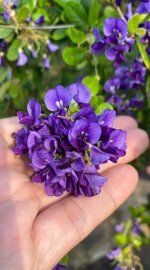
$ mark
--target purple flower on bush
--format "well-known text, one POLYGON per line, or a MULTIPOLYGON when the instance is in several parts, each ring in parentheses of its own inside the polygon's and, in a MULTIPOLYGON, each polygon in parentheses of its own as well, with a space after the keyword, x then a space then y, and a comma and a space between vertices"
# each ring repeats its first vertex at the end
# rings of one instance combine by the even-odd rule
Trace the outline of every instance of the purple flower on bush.
POLYGON ((107 80, 105 84, 104 83, 104 88, 107 93, 116 94, 117 90, 120 89, 121 82, 119 78, 115 78, 107 80))
POLYGON ((60 48, 58 46, 51 42, 52 41, 47 40, 46 44, 47 42, 47 48, 49 53, 54 52, 55 52, 60 48))
POLYGON ((41 26, 45 23, 45 19, 44 16, 40 16, 34 23, 41 26))
POLYGON ((121 6, 123 1, 121 0, 116 0, 116 4, 117 6, 121 6))
POLYGON ((137 9, 137 13, 141 14, 146 13, 150 13, 150 0, 144 0, 146 1, 142 0, 144 1, 140 1, 140 3, 137 9))
POLYGON ((22 66, 26 65, 28 61, 28 57, 26 55, 21 48, 20 50, 19 48, 19 57, 17 62, 17 66, 22 66))
POLYGON ((50 68, 50 64, 48 56, 45 54, 44 53, 42 60, 43 67, 46 69, 49 69, 50 68))
POLYGON ((108 39, 106 40, 108 44, 109 43, 113 43, 118 42, 120 43, 124 41, 126 37, 128 32, 127 31, 127 25, 125 21, 119 18, 109 18, 105 20, 103 30, 104 34, 108 39))
POLYGON ((120 256, 121 252, 121 248, 115 248, 117 249, 113 249, 111 252, 107 253, 107 258, 111 260, 115 259, 120 256))
POLYGON ((124 228, 124 224, 117 224, 115 227, 116 232, 119 233, 123 232, 124 228))
POLYGON ((49 195, 60 196, 66 191, 71 193, 75 196, 83 195, 88 196, 93 196, 99 194, 103 185, 107 179, 98 173, 99 165, 105 163, 109 160, 113 162, 117 162, 118 158, 126 154, 126 132, 121 130, 117 130, 113 128, 113 124, 115 117, 115 112, 107 109, 103 111, 100 115, 96 115, 93 109, 90 105, 91 95, 89 89, 80 82, 64 88, 61 84, 55 88, 50 90, 46 93, 44 101, 49 113, 41 112, 41 107, 39 103, 32 98, 27 105, 27 112, 18 112, 19 122, 25 126, 25 127, 15 134, 16 146, 14 149, 14 154, 25 154, 28 158, 35 174, 31 180, 37 183, 43 183, 45 192, 49 195))
POLYGON ((98 55, 105 53, 106 58, 111 61, 114 61, 114 64, 117 68, 122 62, 126 61, 125 54, 131 50, 132 46, 134 43, 134 39, 131 39, 128 35, 127 27, 127 23, 122 19, 118 18, 109 18, 105 20, 103 29, 104 37, 105 38, 101 37, 101 36, 97 28, 93 28, 93 32, 97 40, 91 47, 91 52, 98 55))

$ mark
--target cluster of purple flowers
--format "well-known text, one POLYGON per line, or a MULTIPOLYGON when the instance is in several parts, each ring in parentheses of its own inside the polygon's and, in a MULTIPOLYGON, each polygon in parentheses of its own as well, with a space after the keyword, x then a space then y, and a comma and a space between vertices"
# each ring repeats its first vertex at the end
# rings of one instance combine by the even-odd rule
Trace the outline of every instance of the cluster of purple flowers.
MULTIPOLYGON (((105 54, 106 58, 109 60, 114 62, 114 66, 117 67, 123 62, 127 61, 126 60, 125 54, 131 51, 133 46, 135 42, 135 37, 129 35, 128 30, 127 22, 134 14, 132 7, 132 3, 127 4, 127 10, 128 8, 127 14, 125 14, 123 18, 109 18, 104 21, 103 31, 103 35, 102 37, 98 29, 99 28, 95 28, 94 27, 93 32, 97 41, 91 46, 91 52, 94 54, 98 55, 105 54)), ((145 13, 149 14, 150 12, 150 0, 142 0, 138 6, 135 12, 141 14, 145 13)), ((142 26, 146 31, 146 35, 141 39, 147 44, 147 48, 149 52, 150 38, 150 34, 149 36, 150 28, 150 23, 146 21, 142 26)), ((116 4, 119 8, 121 6, 122 2, 121 0, 116 0, 116 4)))
POLYGON ((116 67, 122 63, 122 62, 126 61, 125 54, 131 50, 132 46, 134 43, 134 39, 130 38, 128 34, 127 28, 127 24, 123 19, 119 18, 109 18, 105 20, 103 29, 104 37, 101 36, 98 29, 96 28, 93 29, 93 32, 97 40, 97 42, 92 45, 91 48, 92 53, 98 55, 105 54, 106 58, 111 61, 113 61, 116 67))
MULTIPOLYGON (((17 66, 23 66, 27 64, 28 62, 28 54, 29 54, 33 57, 31 58, 36 58, 38 57, 38 53, 36 49, 35 50, 34 39, 32 43, 30 39, 30 44, 22 44, 22 45, 18 50, 18 55, 17 66)), ((3 5, 4 3, 4 12, 0 14, 4 19, 8 27, 9 25, 13 19, 17 20, 17 15, 16 10, 18 7, 18 0, 11 0, 13 1, 8 0, 4 0, 3 5)), ((49 40, 48 36, 45 35, 43 39, 40 40, 41 45, 43 42, 44 44, 43 48, 44 47, 46 47, 46 49, 42 55, 42 65, 45 69, 49 69, 50 67, 50 54, 57 51, 60 48, 55 44, 54 44, 49 40)), ((0 65, 4 65, 5 61, 5 56, 6 52, 9 47, 9 43, 8 43, 4 40, 0 40, 0 65)), ((26 19, 25 23, 30 25, 41 26, 45 23, 45 19, 44 16, 39 16, 39 18, 34 21, 33 22, 30 16, 26 19)))
POLYGON ((37 183, 44 183, 45 192, 49 195, 53 195, 58 196, 62 195, 64 191, 70 192, 76 196, 81 195, 92 196, 100 193, 101 188, 106 181, 106 178, 98 173, 99 165, 109 161, 117 162, 118 158, 126 155, 126 132, 112 127, 115 117, 115 111, 107 109, 103 111, 100 115, 96 115, 90 104, 91 96, 89 89, 81 83, 77 82, 65 88, 59 85, 54 89, 49 90, 46 94, 44 99, 46 107, 51 113, 45 114, 38 102, 33 99, 30 100, 27 106, 27 112, 18 112, 19 122, 25 126, 14 135, 16 144, 13 152, 17 155, 24 155, 28 156, 35 174, 31 179, 37 183))
POLYGON ((142 98, 140 90, 142 85, 144 85, 146 77, 146 69, 142 62, 134 61, 129 67, 125 66, 122 66, 118 67, 115 71, 115 76, 112 78, 106 81, 104 85, 104 89, 107 94, 107 102, 115 106, 118 113, 125 112, 127 113, 135 109, 142 107, 144 102, 142 98))

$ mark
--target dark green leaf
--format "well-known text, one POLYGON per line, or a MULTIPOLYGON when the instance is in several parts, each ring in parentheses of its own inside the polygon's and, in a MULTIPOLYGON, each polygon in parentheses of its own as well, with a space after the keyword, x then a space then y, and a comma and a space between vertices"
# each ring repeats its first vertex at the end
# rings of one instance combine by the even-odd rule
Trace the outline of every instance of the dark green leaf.
POLYGON ((0 82, 2 82, 7 78, 8 72, 7 68, 3 67, 0 67, 0 82))
POLYGON ((141 42, 139 38, 136 38, 137 45, 138 47, 143 60, 146 67, 148 70, 150 67, 150 60, 145 48, 144 44, 142 43, 141 42))
POLYGON ((7 54, 7 59, 10 61, 14 61, 18 59, 18 55, 19 55, 18 51, 19 49, 22 45, 22 41, 18 39, 15 39, 9 48, 7 54))
POLYGON ((72 0, 74 1, 71 1, 69 0, 65 6, 64 11, 64 15, 66 19, 68 19, 69 22, 75 24, 75 26, 80 27, 83 29, 87 28, 88 26, 88 18, 86 12, 84 8, 81 4, 82 3, 72 0))
POLYGON ((73 43, 77 44, 81 43, 86 40, 86 34, 82 31, 78 30, 74 28, 69 28, 68 30, 67 28, 67 33, 69 37, 73 43))
POLYGON ((10 81, 3 83, 1 87, 0 85, 0 101, 2 101, 4 99, 5 95, 8 90, 10 86, 10 81))
POLYGON ((99 15, 100 9, 100 4, 98 0, 91 0, 91 4, 89 12, 88 19, 89 26, 93 27, 94 26, 95 26, 97 20, 99 15))
POLYGON ((17 14, 18 21, 23 22, 24 22, 29 15, 30 14, 30 10, 28 6, 26 5, 27 6, 23 6, 18 12, 18 16, 17 14))
POLYGON ((5 39, 6 38, 13 33, 13 30, 12 29, 0 28, 0 39, 5 39))
POLYGON ((79 64, 84 61, 86 52, 86 49, 82 48, 72 47, 67 47, 69 48, 65 48, 63 52, 63 58, 66 63, 71 66, 75 66, 79 64))
POLYGON ((62 40, 62 39, 66 37, 66 29, 58 29, 54 31, 53 30, 52 38, 56 41, 62 40))

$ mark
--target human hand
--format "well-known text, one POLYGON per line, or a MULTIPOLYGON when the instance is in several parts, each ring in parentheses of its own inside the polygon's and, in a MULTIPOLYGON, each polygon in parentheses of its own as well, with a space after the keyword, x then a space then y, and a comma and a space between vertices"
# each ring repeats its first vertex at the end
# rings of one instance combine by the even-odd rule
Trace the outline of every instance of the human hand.
POLYGON ((0 269, 7 270, 49 270, 53 268, 62 257, 81 241, 98 225, 102 222, 118 208, 129 196, 133 191, 137 183, 138 177, 136 170, 129 165, 124 164, 136 158, 145 151, 148 146, 148 138, 145 132, 137 128, 137 124, 132 118, 125 116, 121 116, 116 119, 115 126, 127 130, 128 134, 127 139, 128 147, 126 156, 120 159, 117 165, 110 163, 106 164, 101 167, 101 171, 108 179, 107 183, 104 185, 100 194, 94 197, 89 198, 81 196, 76 198, 66 193, 63 197, 48 197, 43 191, 42 185, 35 184, 30 181, 30 176, 32 173, 24 164, 22 160, 14 155, 11 148, 13 141, 10 135, 19 128, 16 118, 1 119, 0 122, 0 200, 0 269))

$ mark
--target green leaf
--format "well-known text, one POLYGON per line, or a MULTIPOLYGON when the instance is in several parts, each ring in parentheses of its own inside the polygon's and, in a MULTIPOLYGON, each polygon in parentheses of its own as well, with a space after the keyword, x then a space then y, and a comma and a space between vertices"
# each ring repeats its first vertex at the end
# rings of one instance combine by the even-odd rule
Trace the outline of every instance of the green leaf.
POLYGON ((81 3, 87 12, 88 14, 91 6, 91 0, 81 0, 81 3))
POLYGON ((117 16, 117 12, 116 11, 112 6, 109 5, 105 7, 104 12, 104 16, 105 18, 112 17, 116 17, 117 16))
POLYGON ((14 61, 18 59, 18 58, 19 52, 18 54, 19 47, 20 49, 22 45, 22 41, 19 39, 15 39, 11 45, 10 46, 7 53, 7 59, 10 61, 14 61))
POLYGON ((99 82, 97 78, 95 77, 97 76, 86 76, 82 81, 82 83, 88 87, 90 89, 92 96, 96 95, 99 91, 100 87, 99 86, 99 82))
POLYGON ((6 38, 13 33, 13 30, 11 29, 0 28, 0 39, 5 39, 6 38))
POLYGON ((73 43, 78 44, 84 42, 86 39, 86 34, 82 31, 78 30, 74 28, 70 28, 68 29, 67 30, 67 34, 73 43))
POLYGON ((8 90, 10 85, 10 81, 3 83, 1 87, 0 85, 0 101, 2 101, 4 99, 5 95, 8 90))
POLYGON ((65 48, 63 51, 63 58, 65 62, 66 63, 71 66, 75 66, 79 64, 83 61, 84 61, 86 52, 86 49, 82 48, 72 47, 67 47, 69 48, 65 48))
POLYGON ((146 33, 146 29, 142 28, 138 28, 136 31, 136 35, 140 36, 138 37, 143 37, 146 33))
POLYGON ((140 23, 140 15, 138 14, 134 14, 134 16, 129 19, 128 24, 128 29, 129 33, 134 34, 135 34, 137 30, 140 23))
POLYGON ((61 261, 61 263, 67 265, 69 260, 69 258, 67 254, 66 257, 65 255, 61 261))
POLYGON ((99 15, 100 9, 100 4, 98 0, 91 0, 91 4, 89 12, 88 19, 89 26, 93 27, 94 26, 95 26, 97 20, 99 15))
POLYGON ((32 10, 34 9, 37 5, 38 0, 29 0, 29 5, 32 10))
POLYGON ((124 246, 127 242, 127 235, 119 234, 118 233, 115 237, 115 239, 114 239, 116 244, 120 246, 124 246))
POLYGON ((86 29, 88 26, 88 18, 86 12, 84 8, 81 4, 80 2, 69 0, 65 6, 64 11, 64 15, 67 20, 68 18, 68 21, 74 24, 76 24, 74 25, 82 28, 82 29, 86 29))
POLYGON ((90 102, 92 106, 94 109, 95 111, 98 107, 98 106, 104 102, 104 97, 102 96, 92 96, 91 101, 92 102, 90 102))
POLYGON ((3 82, 7 77, 8 73, 7 70, 8 72, 7 68, 4 67, 0 67, 0 82, 3 82))
POLYGON ((30 14, 30 10, 28 6, 26 5, 27 6, 23 6, 18 12, 18 13, 17 17, 19 22, 24 22, 29 15, 30 14))
POLYGON ((136 38, 137 45, 143 60, 146 67, 148 70, 150 67, 150 60, 145 48, 144 44, 142 44, 139 38, 136 38))
POLYGON ((103 103, 99 105, 96 110, 96 114, 98 114, 98 115, 102 113, 105 109, 108 109, 113 110, 113 106, 107 103, 103 103))
POLYGON ((16 84, 11 84, 9 89, 9 93, 11 97, 11 98, 15 99, 19 96, 20 88, 15 85, 16 84))
POLYGON ((62 40, 62 39, 66 37, 66 29, 58 29, 54 31, 53 30, 52 38, 56 41, 62 40))
POLYGON ((70 0, 55 0, 56 3, 62 7, 65 7, 66 3, 70 0))

